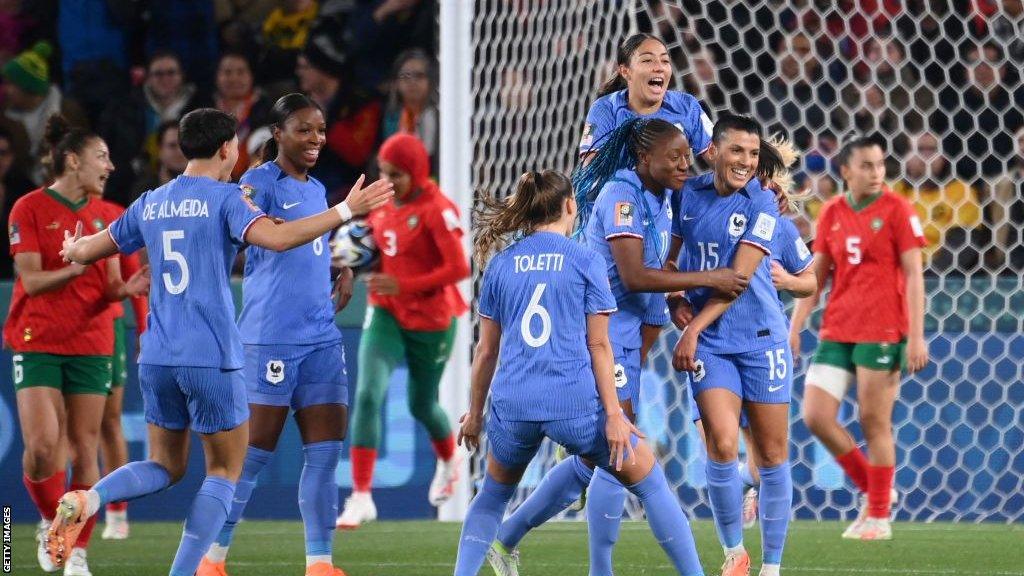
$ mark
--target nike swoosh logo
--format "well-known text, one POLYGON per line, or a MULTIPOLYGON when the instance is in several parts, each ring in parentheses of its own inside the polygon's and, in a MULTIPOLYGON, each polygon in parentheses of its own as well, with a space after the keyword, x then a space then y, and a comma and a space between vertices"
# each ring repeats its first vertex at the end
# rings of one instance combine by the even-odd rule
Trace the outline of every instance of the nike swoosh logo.
POLYGON ((690 216, 684 215, 682 219, 684 220, 682 221, 688 221, 692 220, 696 218, 695 216, 690 216))
POLYGON ((884 356, 877 359, 878 364, 879 363, 886 363, 890 361, 892 359, 888 356, 884 356))
POLYGON ((783 385, 773 387, 771 386, 768 387, 768 392, 774 392, 779 390, 783 388, 785 386, 783 385))
POLYGON ((607 519, 613 520, 622 518, 622 515, 610 515, 606 513, 605 512, 604 517, 607 519))
POLYGON ((292 203, 286 203, 282 205, 283 209, 287 210, 297 205, 301 204, 301 202, 296 202, 292 203))

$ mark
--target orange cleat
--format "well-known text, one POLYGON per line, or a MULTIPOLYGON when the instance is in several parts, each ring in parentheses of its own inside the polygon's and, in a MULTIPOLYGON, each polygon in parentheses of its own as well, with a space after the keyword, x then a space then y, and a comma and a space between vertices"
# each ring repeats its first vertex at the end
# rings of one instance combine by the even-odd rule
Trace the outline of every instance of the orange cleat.
POLYGON ((743 552, 734 554, 727 555, 725 562, 722 567, 721 572, 721 576, 749 576, 750 566, 750 558, 748 553, 744 550, 743 552))
POLYGON ((346 576, 345 572, 340 568, 334 566, 328 562, 318 562, 306 568, 305 576, 346 576))
POLYGON ((204 556, 194 576, 228 576, 226 569, 226 561, 214 562, 204 556))
POLYGON ((88 519, 86 512, 87 504, 86 493, 83 489, 65 493, 60 499, 54 518, 45 537, 46 549, 51 560, 56 567, 63 567, 71 556, 72 550, 80 533, 84 528, 88 519))

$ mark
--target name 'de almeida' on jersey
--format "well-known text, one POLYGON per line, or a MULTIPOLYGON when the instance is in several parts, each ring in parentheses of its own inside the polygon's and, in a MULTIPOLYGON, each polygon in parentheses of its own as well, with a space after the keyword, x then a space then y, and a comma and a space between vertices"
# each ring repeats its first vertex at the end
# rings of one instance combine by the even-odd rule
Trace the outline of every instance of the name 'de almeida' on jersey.
POLYGON ((143 211, 143 221, 168 218, 185 218, 210 217, 206 200, 191 198, 186 198, 177 202, 169 200, 159 202, 147 203, 143 211))

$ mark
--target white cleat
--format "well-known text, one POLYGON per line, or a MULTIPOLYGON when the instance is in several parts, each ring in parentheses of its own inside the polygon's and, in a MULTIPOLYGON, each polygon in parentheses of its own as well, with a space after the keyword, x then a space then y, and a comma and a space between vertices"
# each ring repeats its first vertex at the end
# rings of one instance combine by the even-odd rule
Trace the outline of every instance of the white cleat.
POLYGON ((865 541, 881 541, 892 540, 892 531, 891 524, 888 518, 868 518, 861 524, 860 535, 860 540, 865 541))
POLYGON ((63 576, 93 576, 88 566, 87 559, 86 550, 82 548, 74 548, 69 558, 65 564, 63 576))
POLYGON ((750 486, 744 494, 742 512, 743 529, 750 529, 755 525, 758 518, 758 492, 756 488, 750 486))
POLYGON ((431 505, 436 507, 441 505, 451 498, 454 494, 455 486, 459 479, 459 467, 461 463, 461 459, 456 453, 450 460, 446 461, 437 460, 437 464, 434 477, 431 483, 428 493, 428 499, 431 505))
POLYGON ((501 543, 496 540, 492 544, 487 551, 486 557, 492 568, 497 576, 518 576, 519 558, 519 553, 518 549, 513 549, 510 553, 501 543))
MULTIPOLYGON (((864 522, 868 519, 868 502, 867 495, 862 493, 859 498, 859 508, 858 515, 854 522, 844 531, 842 538, 847 539, 860 540, 864 522)), ((893 488, 890 494, 890 501, 891 505, 890 520, 894 520, 896 512, 895 509, 898 502, 898 492, 893 488)), ((890 540, 891 538, 891 528, 890 530, 890 540)))
POLYGON ((101 537, 105 540, 123 540, 129 538, 129 525, 126 511, 120 511, 116 512, 108 511, 105 514, 105 525, 101 537))
POLYGON ((60 570, 54 563, 48 553, 46 545, 46 536, 50 526, 50 522, 42 519, 37 526, 36 538, 37 542, 37 560, 41 569, 45 572, 50 573, 60 570))
POLYGON ((354 492, 345 501, 344 507, 336 522, 336 527, 345 530, 352 530, 358 528, 361 524, 376 520, 377 516, 377 511, 370 492, 354 492))

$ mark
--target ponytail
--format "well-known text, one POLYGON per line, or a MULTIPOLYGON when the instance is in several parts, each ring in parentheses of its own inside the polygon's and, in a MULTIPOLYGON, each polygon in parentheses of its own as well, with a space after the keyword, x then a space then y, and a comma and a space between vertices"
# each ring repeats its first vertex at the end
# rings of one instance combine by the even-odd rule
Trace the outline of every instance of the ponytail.
POLYGON ((541 172, 531 171, 523 174, 520 178, 514 193, 503 201, 484 194, 480 199, 481 206, 474 211, 474 226, 476 233, 474 240, 474 258, 478 266, 483 268, 492 254, 504 248, 512 239, 531 234, 540 226, 557 221, 562 215, 562 202, 573 195, 571 181, 562 173, 552 170, 545 170, 541 172))
POLYGON ((761 138, 758 165, 755 171, 755 177, 761 181, 763 187, 770 187, 779 193, 785 195, 787 199, 793 201, 805 199, 807 195, 798 195, 793 192, 794 179, 791 169, 799 157, 799 153, 791 142, 779 134, 775 134, 768 138, 761 138))
POLYGON ((80 154, 88 143, 93 139, 98 137, 95 133, 84 128, 72 126, 62 114, 56 113, 48 118, 44 131, 43 140, 47 144, 48 152, 42 160, 44 166, 54 179, 61 176, 66 172, 66 155, 70 153, 80 154))
POLYGON ((664 46, 664 42, 659 38, 653 35, 646 33, 637 33, 628 37, 617 47, 616 60, 616 64, 611 76, 599 87, 597 95, 598 98, 602 97, 611 93, 625 89, 628 86, 625 80, 618 71, 618 66, 628 66, 631 58, 642 43, 649 39, 656 40, 664 46))

